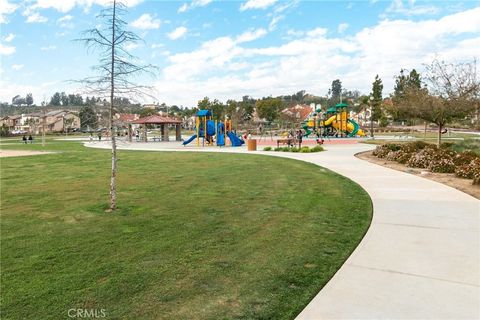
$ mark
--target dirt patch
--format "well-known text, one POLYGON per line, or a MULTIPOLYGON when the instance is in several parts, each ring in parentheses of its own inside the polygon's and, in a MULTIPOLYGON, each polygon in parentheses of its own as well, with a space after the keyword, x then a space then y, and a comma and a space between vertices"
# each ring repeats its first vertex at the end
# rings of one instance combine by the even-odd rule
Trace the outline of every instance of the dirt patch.
POLYGON ((52 154, 53 152, 34 151, 22 150, 0 150, 0 158, 6 157, 10 157, 29 156, 46 154, 52 154))
POLYGON ((473 185, 472 180, 468 179, 458 178, 454 174, 440 173, 433 173, 427 170, 428 169, 411 168, 397 162, 384 159, 378 158, 372 155, 372 151, 368 151, 357 154, 356 156, 361 159, 386 167, 400 171, 412 174, 435 181, 439 182, 459 190, 472 196, 480 200, 480 185, 473 185))

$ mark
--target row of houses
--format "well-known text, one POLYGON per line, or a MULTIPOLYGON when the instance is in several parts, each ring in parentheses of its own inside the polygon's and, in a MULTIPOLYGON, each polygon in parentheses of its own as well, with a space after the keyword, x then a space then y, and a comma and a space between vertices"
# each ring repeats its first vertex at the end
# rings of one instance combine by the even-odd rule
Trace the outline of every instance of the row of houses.
POLYGON ((80 129, 80 119, 76 113, 68 110, 55 110, 44 113, 37 113, 25 114, 10 116, 6 116, 0 119, 0 126, 6 126, 10 132, 17 133, 23 133, 40 134, 45 127, 45 133, 55 133, 66 132, 80 129))

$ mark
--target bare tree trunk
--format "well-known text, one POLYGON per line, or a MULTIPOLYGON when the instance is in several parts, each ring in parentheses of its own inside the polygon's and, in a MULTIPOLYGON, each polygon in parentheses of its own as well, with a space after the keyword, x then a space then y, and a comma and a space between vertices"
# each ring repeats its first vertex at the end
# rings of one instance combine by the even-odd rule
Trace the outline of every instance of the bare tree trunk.
POLYGON ((425 120, 424 125, 424 140, 426 140, 427 127, 427 123, 425 120))
POLYGON ((442 133, 443 125, 439 124, 438 127, 438 132, 437 147, 440 148, 441 144, 441 137, 442 133))
POLYGON ((115 54, 115 19, 116 1, 114 1, 113 8, 112 31, 111 61, 111 73, 110 108, 110 116, 109 114, 110 126, 111 142, 112 146, 111 155, 112 165, 111 170, 110 193, 110 210, 115 212, 116 208, 116 183, 117 163, 116 140, 116 135, 113 118, 114 114, 114 92, 115 60, 114 52, 115 54))
POLYGON ((42 147, 46 146, 45 145, 45 130, 46 130, 45 126, 46 122, 46 118, 45 109, 43 110, 42 125, 42 147))

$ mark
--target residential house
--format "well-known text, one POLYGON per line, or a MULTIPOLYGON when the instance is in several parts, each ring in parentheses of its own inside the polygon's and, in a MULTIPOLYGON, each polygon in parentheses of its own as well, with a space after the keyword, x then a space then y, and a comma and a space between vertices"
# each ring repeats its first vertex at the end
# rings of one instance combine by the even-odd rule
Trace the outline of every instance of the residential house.
POLYGON ((46 126, 46 132, 65 132, 77 129, 80 129, 80 118, 74 112, 67 110, 55 110, 49 112, 45 114, 46 126))
POLYGON ((290 120, 291 121, 297 122, 301 122, 307 119, 310 114, 314 111, 315 105, 313 104, 314 105, 297 104, 297 105, 285 109, 281 111, 282 116, 290 120))
POLYGON ((12 116, 6 116, 0 119, 0 126, 5 126, 7 127, 9 131, 13 131, 15 128, 15 121, 12 116))

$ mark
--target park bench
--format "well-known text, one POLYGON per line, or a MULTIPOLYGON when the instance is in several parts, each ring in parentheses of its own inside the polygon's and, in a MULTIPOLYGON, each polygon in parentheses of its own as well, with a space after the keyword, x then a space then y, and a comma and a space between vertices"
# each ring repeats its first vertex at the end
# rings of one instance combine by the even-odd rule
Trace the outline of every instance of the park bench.
POLYGON ((277 147, 279 147, 281 142, 284 145, 289 145, 287 146, 295 145, 295 139, 291 138, 287 138, 285 139, 277 139, 277 147))

